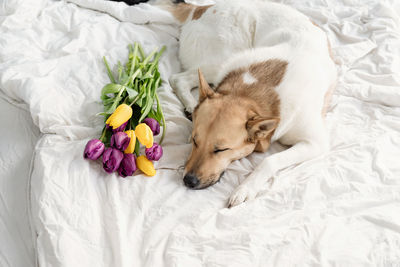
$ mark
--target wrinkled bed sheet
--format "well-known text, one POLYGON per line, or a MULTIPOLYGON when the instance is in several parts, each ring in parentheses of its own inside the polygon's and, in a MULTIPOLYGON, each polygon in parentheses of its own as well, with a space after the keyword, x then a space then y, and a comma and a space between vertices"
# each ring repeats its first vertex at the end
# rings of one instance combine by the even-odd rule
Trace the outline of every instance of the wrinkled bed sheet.
POLYGON ((29 112, 21 107, 20 103, 11 103, 3 99, 0 91, 0 175, 0 267, 34 267, 35 252, 33 244, 31 227, 29 223, 28 202, 28 197, 30 170, 30 164, 34 148, 39 136, 39 131, 32 121, 29 112))
MULTIPOLYGON (((331 137, 331 152, 280 172, 274 177, 272 186, 263 190, 255 200, 231 209, 226 209, 226 202, 231 192, 266 154, 255 154, 233 163, 219 183, 205 190, 191 191, 182 186, 182 165, 191 148, 187 141, 191 131, 191 123, 184 116, 182 106, 168 84, 168 76, 181 70, 177 56, 178 30, 169 14, 147 4, 129 7, 122 3, 111 3, 98 0, 76 0, 72 3, 46 0, 34 1, 5 0, 0 5, 0 88, 10 101, 26 104, 34 122, 43 135, 36 145, 31 178, 31 221, 35 231, 38 262, 41 267, 54 266, 292 266, 398 266, 400 262, 400 30, 399 4, 394 1, 320 0, 305 1, 281 0, 307 15, 327 32, 339 70, 339 81, 326 121, 331 137), (89 162, 82 159, 82 152, 87 140, 100 134, 103 119, 94 115, 103 109, 98 97, 102 86, 109 81, 101 59, 104 54, 112 64, 127 57, 127 44, 139 41, 148 51, 165 44, 168 50, 159 64, 164 82, 159 92, 166 116, 168 132, 164 145, 166 155, 157 163, 158 173, 153 179, 140 175, 124 179, 105 174, 99 162, 89 162)), ((279 144, 274 144, 269 154, 283 149, 279 144)))

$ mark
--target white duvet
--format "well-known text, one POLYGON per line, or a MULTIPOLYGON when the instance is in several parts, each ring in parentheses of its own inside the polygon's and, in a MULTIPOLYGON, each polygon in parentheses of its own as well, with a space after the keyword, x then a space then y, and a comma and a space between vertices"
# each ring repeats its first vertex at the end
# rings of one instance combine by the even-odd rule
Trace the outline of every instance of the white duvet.
MULTIPOLYGON (((191 131, 191 122, 185 118, 182 106, 168 84, 168 76, 181 70, 177 56, 178 42, 178 29, 168 13, 147 4, 129 7, 122 3, 114 3, 97 0, 52 1, 48 0, 32 1, 3 0, 0 4, 0 90, 9 101, 26 104, 35 124, 43 134, 35 148, 30 186, 31 221, 35 232, 38 262, 41 267, 52 266, 96 267, 113 266, 400 266, 400 11, 400 5, 394 1, 333 0, 283 1, 306 14, 326 31, 331 42, 340 73, 338 86, 326 120, 331 136, 331 153, 279 172, 273 180, 273 185, 260 193, 257 199, 231 209, 226 209, 226 201, 233 190, 265 155, 255 154, 233 163, 219 183, 205 190, 191 191, 182 185, 182 166, 191 148, 187 141, 191 131), (83 160, 82 153, 87 140, 99 136, 103 119, 94 115, 102 110, 99 91, 108 80, 102 60, 104 54, 112 64, 127 57, 127 44, 139 41, 147 51, 166 44, 167 50, 159 65, 164 83, 159 90, 166 117, 168 130, 164 144, 164 157, 156 165, 158 172, 153 178, 138 175, 124 179, 104 172, 100 163, 83 160)), ((275 143, 268 154, 283 149, 275 143)))

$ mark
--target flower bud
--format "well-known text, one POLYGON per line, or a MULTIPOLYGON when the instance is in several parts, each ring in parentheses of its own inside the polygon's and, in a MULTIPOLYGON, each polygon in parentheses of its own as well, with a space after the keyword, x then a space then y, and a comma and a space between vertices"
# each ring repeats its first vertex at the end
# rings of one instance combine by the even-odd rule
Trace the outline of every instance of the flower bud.
POLYGON ((112 126, 113 130, 117 129, 118 128, 123 124, 128 121, 131 117, 133 112, 131 107, 125 104, 122 104, 118 106, 110 117, 106 120, 106 124, 110 126, 112 126))
POLYGON ((108 148, 104 151, 103 156, 103 166, 104 170, 108 173, 111 173, 118 169, 122 160, 124 156, 124 154, 120 151, 118 149, 112 148, 108 148))
POLYGON ((124 151, 125 154, 129 154, 128 153, 132 154, 134 152, 136 143, 136 138, 135 131, 131 130, 127 130, 129 131, 125 131, 125 132, 128 136, 130 139, 130 141, 127 147, 124 151))
POLYGON ((162 147, 158 144, 154 142, 152 147, 151 148, 147 148, 146 147, 145 152, 147 159, 154 161, 158 161, 162 156, 163 155, 163 151, 162 147))
POLYGON ((138 168, 144 173, 149 176, 154 176, 156 173, 156 171, 152 162, 153 161, 148 160, 144 155, 142 155, 138 157, 136 161, 137 165, 138 168))
POLYGON ((142 121, 147 124, 149 126, 153 133, 153 136, 157 136, 160 132, 160 123, 159 125, 158 121, 153 118, 147 118, 142 121))
POLYGON ((84 152, 84 158, 87 158, 92 160, 96 160, 102 155, 105 148, 105 146, 100 140, 96 139, 89 140, 85 147, 84 152))
POLYGON ((143 123, 140 123, 140 124, 136 126, 135 131, 136 136, 141 144, 145 145, 147 149, 148 148, 151 148, 153 145, 153 134, 150 128, 147 124, 143 123))
POLYGON ((112 135, 110 145, 115 148, 119 150, 123 151, 128 147, 130 140, 130 139, 126 133, 122 132, 117 132, 112 135))
POLYGON ((119 175, 123 177, 130 176, 137 170, 136 162, 136 158, 134 154, 124 154, 124 158, 123 158, 119 167, 118 170, 119 175))

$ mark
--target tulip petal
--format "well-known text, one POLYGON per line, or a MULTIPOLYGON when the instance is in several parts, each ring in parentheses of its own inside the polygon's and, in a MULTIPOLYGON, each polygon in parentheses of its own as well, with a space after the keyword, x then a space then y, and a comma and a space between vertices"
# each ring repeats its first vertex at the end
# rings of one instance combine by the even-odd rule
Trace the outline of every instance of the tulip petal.
POLYGON ((162 156, 163 155, 163 151, 162 147, 158 144, 154 142, 153 146, 151 148, 147 148, 145 149, 146 157, 150 160, 154 161, 158 161, 162 156))
POLYGON ((136 138, 135 131, 133 130, 129 130, 124 132, 130 137, 130 141, 127 147, 124 151, 124 153, 129 154, 130 154, 134 153, 136 142, 136 138))
POLYGON ((160 132, 160 125, 158 121, 153 118, 147 118, 142 121, 147 124, 150 128, 152 131, 154 136, 157 136, 160 132))
POLYGON ((130 137, 124 132, 117 132, 112 135, 110 145, 111 143, 111 147, 113 147, 117 149, 122 151, 126 149, 129 144, 130 140, 130 137))
POLYGON ((92 160, 96 160, 102 155, 105 148, 105 146, 100 140, 96 139, 89 140, 85 147, 84 154, 84 158, 87 158, 92 160))
POLYGON ((122 152, 117 149, 113 148, 108 148, 104 151, 103 156, 103 166, 104 170, 108 173, 111 173, 115 171, 119 168, 121 162, 124 156, 122 152))
POLYGON ((129 120, 132 116, 132 108, 126 104, 122 104, 118 106, 111 116, 107 119, 106 124, 113 127, 114 131, 116 129, 129 120))
POLYGON ((149 176, 154 176, 156 173, 156 171, 152 162, 145 157, 147 156, 142 155, 138 157, 136 161, 137 167, 144 173, 149 176))
POLYGON ((148 125, 144 123, 140 123, 140 124, 136 126, 135 131, 136 137, 138 138, 139 142, 146 146, 146 148, 151 148, 153 145, 153 133, 148 125))
POLYGON ((118 169, 118 171, 119 175, 123 177, 130 176, 137 170, 136 162, 136 158, 135 155, 131 154, 124 154, 124 157, 118 169))

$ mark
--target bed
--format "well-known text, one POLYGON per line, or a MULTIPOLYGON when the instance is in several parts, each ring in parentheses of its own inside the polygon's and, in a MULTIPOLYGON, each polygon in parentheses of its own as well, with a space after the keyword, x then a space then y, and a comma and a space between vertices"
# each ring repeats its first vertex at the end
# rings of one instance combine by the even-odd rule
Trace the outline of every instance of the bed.
MULTIPOLYGON (((306 1, 284 0, 278 1, 294 7, 308 16, 328 34, 339 73, 338 85, 325 121, 331 135, 331 151, 322 156, 281 171, 273 179, 272 185, 261 192, 255 200, 230 209, 226 208, 230 194, 266 154, 257 153, 231 164, 219 183, 204 190, 192 191, 182 185, 182 167, 191 147, 188 141, 192 123, 184 116, 183 107, 168 84, 168 76, 181 70, 178 58, 178 27, 169 13, 146 3, 130 7, 125 4, 98 0, 53 1, 49 0, 27 1, 7 0, 0 4, 0 81, 2 116, 7 116, 10 134, 25 129, 22 135, 7 134, 1 144, 2 182, 8 185, 1 188, 0 231, 5 237, 0 240, 0 266, 119 266, 400 266, 400 5, 393 0, 343 1, 318 0, 306 1), (82 153, 87 140, 99 136, 103 121, 96 113, 101 112, 100 91, 108 79, 102 60, 103 55, 113 64, 127 57, 127 45, 139 41, 148 53, 155 47, 168 46, 159 64, 163 81, 159 93, 166 117, 168 130, 164 143, 164 157, 156 165, 157 175, 151 178, 141 175, 125 178, 105 174, 100 163, 83 160, 82 153), (16 155, 13 167, 6 166, 8 151, 17 150, 24 157, 16 155), (13 124, 12 115, 25 114, 13 124)), ((275 142, 267 154, 285 149, 275 142)))

